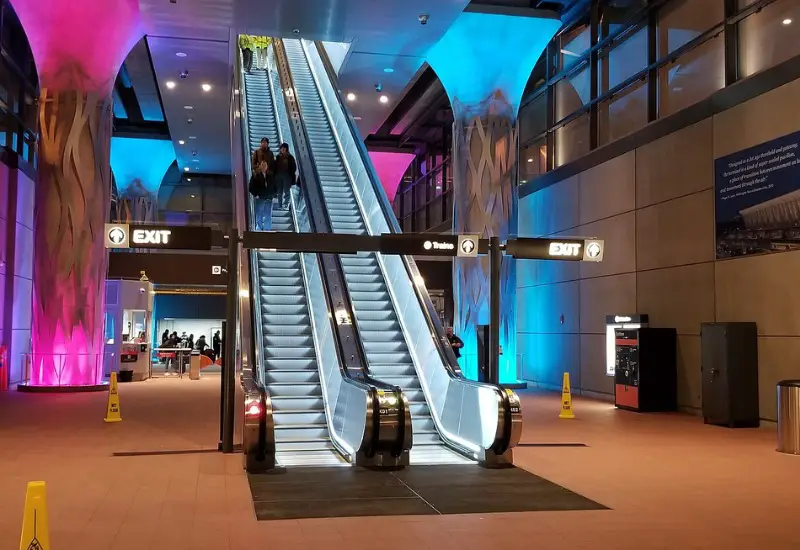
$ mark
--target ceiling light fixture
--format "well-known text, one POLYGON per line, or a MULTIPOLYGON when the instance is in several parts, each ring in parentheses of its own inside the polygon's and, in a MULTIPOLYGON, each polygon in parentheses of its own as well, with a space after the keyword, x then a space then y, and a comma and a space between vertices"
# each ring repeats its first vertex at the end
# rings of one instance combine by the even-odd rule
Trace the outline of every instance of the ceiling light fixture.
POLYGON ((193 108, 194 107, 190 105, 186 105, 185 104, 184 109, 188 110, 192 110, 193 108))
POLYGON ((347 100, 350 101, 354 101, 356 100, 356 96, 353 92, 347 94, 347 100))
POLYGON ((386 95, 381 95, 379 101, 384 104, 388 103, 389 99, 386 95))
POLYGON ((785 25, 790 25, 792 23, 792 19, 791 18, 787 18, 782 21, 782 23, 785 25))
POLYGON ((192 162, 198 163, 200 162, 199 159, 192 159, 192 162))
POLYGON ((190 182, 192 181, 192 178, 187 178, 187 181, 190 182))
POLYGON ((383 70, 384 72, 385 73, 390 74, 394 72, 394 69, 389 67, 388 67, 383 70))
POLYGON ((175 55, 180 58, 184 58, 188 56, 187 55, 185 52, 176 52, 176 54, 175 55))
POLYGON ((187 166, 188 167, 184 167, 184 172, 189 172, 190 170, 191 169, 187 166))
POLYGON ((201 87, 202 87, 203 91, 208 92, 211 90, 211 85, 207 83, 203 83, 201 87))
POLYGON ((528 158, 527 161, 528 163, 532 163, 533 162, 533 158, 528 158))
POLYGON ((185 143, 185 141, 184 140, 180 140, 178 141, 179 145, 184 145, 185 143))
MULTIPOLYGON (((190 198, 196 198, 196 195, 192 194, 191 193, 190 198)), ((187 181, 191 181, 191 179, 189 178, 187 178, 187 181)))
POLYGON ((168 89, 173 89, 176 87, 176 83, 173 81, 167 81, 165 84, 168 89))
POLYGON ((189 136, 189 139, 193 139, 191 140, 197 139, 196 136, 189 136))

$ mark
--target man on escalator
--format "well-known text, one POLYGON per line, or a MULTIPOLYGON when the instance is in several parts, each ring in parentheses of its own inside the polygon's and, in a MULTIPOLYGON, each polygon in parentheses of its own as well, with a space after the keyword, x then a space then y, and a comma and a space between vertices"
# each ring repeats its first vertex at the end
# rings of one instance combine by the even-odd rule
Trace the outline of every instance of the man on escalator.
POLYGON ((454 354, 457 359, 460 359, 461 355, 460 349, 464 347, 463 341, 457 336, 454 333, 453 327, 447 327, 446 331, 446 335, 449 341, 454 354))
POLYGON ((274 173, 278 204, 278 207, 282 209, 288 209, 290 201, 290 193, 291 187, 296 181, 297 164, 294 158, 289 152, 289 148, 288 144, 284 143, 280 145, 278 157, 275 160, 275 168, 274 173))

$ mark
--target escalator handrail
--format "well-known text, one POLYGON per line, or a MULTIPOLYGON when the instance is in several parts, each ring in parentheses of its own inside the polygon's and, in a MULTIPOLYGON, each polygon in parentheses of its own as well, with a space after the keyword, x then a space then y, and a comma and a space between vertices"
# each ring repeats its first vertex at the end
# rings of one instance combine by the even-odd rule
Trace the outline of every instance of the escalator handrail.
MULTIPOLYGON (((344 360, 342 339, 337 322, 331 317, 330 322, 337 339, 336 351, 339 359, 338 363, 344 382, 366 391, 369 399, 368 405, 372 412, 371 441, 369 445, 374 451, 382 427, 388 427, 388 423, 381 422, 382 416, 379 395, 389 393, 394 396, 398 405, 398 430, 392 455, 398 456, 411 448, 411 423, 410 410, 407 399, 399 387, 374 379, 368 375, 368 370, 362 366, 357 369, 366 375, 361 379, 356 379, 344 360)), ((305 125, 303 118, 298 116, 292 130, 295 141, 295 153, 299 156, 309 156, 308 160, 301 159, 297 164, 302 175, 306 176, 305 169, 310 166, 311 178, 301 177, 300 192, 306 205, 312 229, 316 232, 330 232, 330 221, 327 209, 315 207, 310 195, 311 187, 315 185, 314 190, 319 190, 319 175, 316 168, 305 125), (307 145, 300 151, 297 145, 298 139, 307 145)), ((355 358, 360 365, 366 365, 366 354, 359 336, 356 317, 352 309, 352 301, 346 284, 341 284, 340 289, 342 296, 340 301, 349 313, 356 335, 354 342, 359 356, 355 358)), ((278 70, 279 76, 287 90, 295 90, 294 83, 282 40, 274 39, 272 44, 277 64, 282 62, 284 74, 278 70)), ((329 312, 335 311, 333 297, 330 284, 326 283, 324 293, 329 312)), ((344 275, 338 255, 330 255, 334 258, 339 277, 344 283, 344 275)), ((322 277, 326 282, 329 275, 323 268, 322 277)), ((324 265, 322 254, 317 254, 320 265, 324 265)), ((284 98, 287 108, 291 108, 288 98, 284 98)))
MULTIPOLYGON (((499 385, 475 381, 465 378, 459 366, 445 333, 444 328, 425 286, 413 284, 414 289, 429 327, 435 336, 434 341, 443 363, 451 377, 464 384, 480 387, 492 388, 496 393, 502 408, 494 443, 491 448, 504 451, 515 444, 511 439, 514 435, 506 424, 513 415, 509 412, 512 406, 512 397, 499 385)), ((341 95, 338 91, 338 86, 333 86, 338 106, 344 111, 346 121, 351 132, 364 169, 370 181, 387 224, 392 233, 402 233, 391 204, 381 184, 368 153, 365 143, 360 137, 360 133, 341 95)), ((336 83, 338 79, 323 44, 316 40, 314 44, 320 57, 327 76, 331 83, 336 83)), ((413 258, 409 256, 400 256, 412 282, 420 277, 420 273, 413 258)))

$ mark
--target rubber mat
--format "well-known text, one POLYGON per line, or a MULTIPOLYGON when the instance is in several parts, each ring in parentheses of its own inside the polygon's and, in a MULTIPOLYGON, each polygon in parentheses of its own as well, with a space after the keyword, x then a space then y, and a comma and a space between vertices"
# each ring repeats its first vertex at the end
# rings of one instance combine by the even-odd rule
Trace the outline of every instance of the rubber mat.
POLYGON ((359 468, 294 468, 283 471, 248 476, 257 520, 407 515, 468 514, 477 513, 608 509, 602 505, 524 470, 516 468, 490 470, 474 465, 416 466, 393 472, 367 470, 359 468))

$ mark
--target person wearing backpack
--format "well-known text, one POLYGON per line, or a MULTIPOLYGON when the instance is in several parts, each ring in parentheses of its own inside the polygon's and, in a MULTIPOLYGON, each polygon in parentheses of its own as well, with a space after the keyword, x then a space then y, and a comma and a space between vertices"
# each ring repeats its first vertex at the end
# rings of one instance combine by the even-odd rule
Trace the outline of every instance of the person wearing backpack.
POLYGON ((267 220, 273 197, 269 190, 268 163, 262 160, 258 167, 253 173, 250 179, 248 189, 254 200, 254 219, 256 231, 263 231, 267 230, 267 220))

